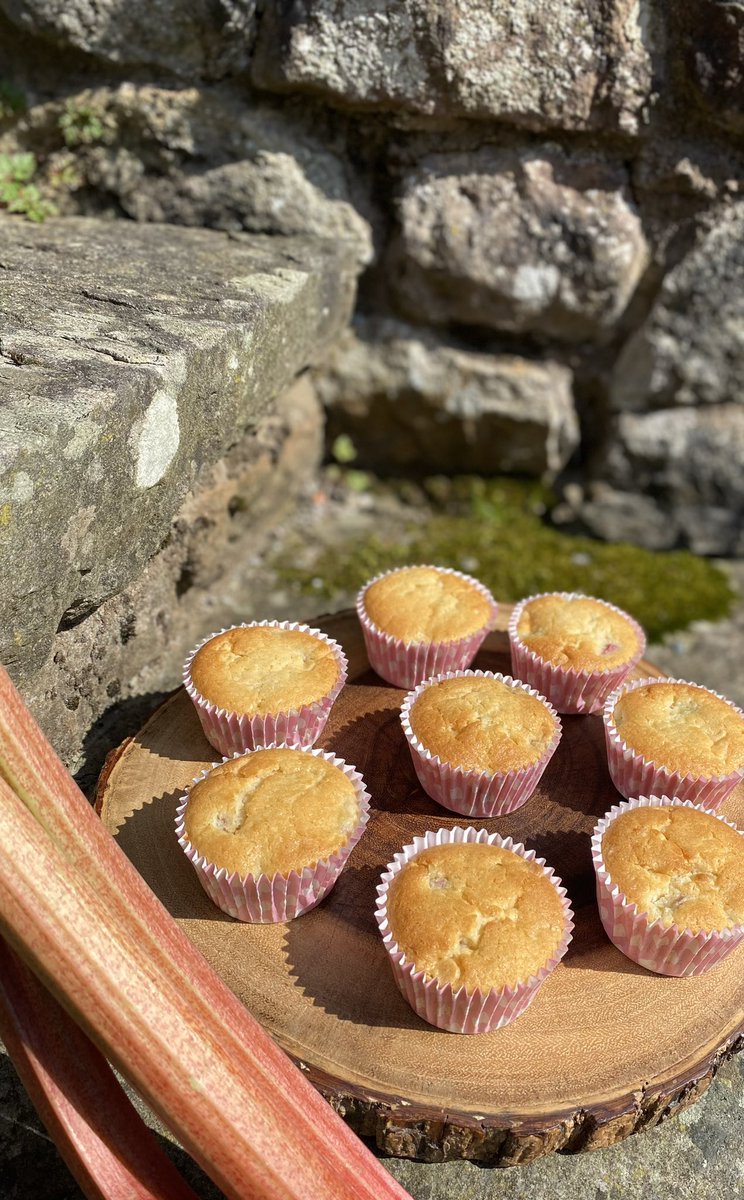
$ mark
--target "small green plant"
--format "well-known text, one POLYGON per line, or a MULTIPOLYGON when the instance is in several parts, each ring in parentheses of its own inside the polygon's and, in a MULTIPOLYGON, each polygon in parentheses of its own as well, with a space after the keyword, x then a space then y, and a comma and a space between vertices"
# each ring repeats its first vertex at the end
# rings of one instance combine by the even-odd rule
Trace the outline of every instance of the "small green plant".
POLYGON ((37 171, 37 161, 32 153, 22 153, 8 154, 0 153, 0 207, 4 207, 8 212, 22 214, 32 221, 39 222, 57 213, 57 207, 43 196, 37 184, 33 181, 37 171))
POLYGON ((108 123, 103 113, 98 109, 90 105, 77 103, 73 100, 67 100, 58 123, 65 143, 68 149, 82 145, 89 145, 105 140, 109 130, 108 123))
POLYGON ((357 457, 357 451, 350 436, 346 434, 341 434, 334 439, 331 448, 331 454, 336 463, 343 464, 348 464, 354 461, 357 457))
POLYGON ((62 151, 50 157, 45 165, 45 172, 46 180, 50 188, 56 192, 73 192, 83 186, 84 179, 78 167, 74 156, 66 151, 62 151))
POLYGON ((4 80, 0 80, 0 122, 12 119, 26 110, 27 104, 25 95, 20 90, 10 83, 4 80))

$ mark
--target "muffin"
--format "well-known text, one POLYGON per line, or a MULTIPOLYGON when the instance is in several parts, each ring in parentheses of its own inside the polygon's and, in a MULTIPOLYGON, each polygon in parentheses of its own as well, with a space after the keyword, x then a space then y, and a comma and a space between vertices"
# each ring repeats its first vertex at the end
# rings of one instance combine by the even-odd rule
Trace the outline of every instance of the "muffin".
POLYGON ((319 750, 281 746, 260 748, 215 764, 196 779, 177 810, 176 833, 209 897, 224 911, 240 920, 263 923, 289 920, 317 904, 334 884, 354 846, 363 833, 369 814, 369 798, 360 775, 341 760, 319 750))
POLYGON ((310 747, 321 734, 333 704, 346 679, 347 660, 337 643, 318 630, 288 622, 265 621, 231 627, 201 642, 187 659, 184 669, 184 686, 195 705, 207 740, 224 755, 276 742, 310 747))
POLYGON ((401 568, 376 577, 362 588, 357 599, 357 609, 371 666, 383 678, 397 686, 411 688, 432 675, 469 666, 495 620, 497 605, 486 588, 475 579, 454 570, 427 565, 401 568))
POLYGON ((519 809, 532 795, 561 738, 561 724, 552 706, 532 688, 507 676, 480 671, 450 673, 426 681, 408 695, 401 710, 401 721, 419 781, 429 796, 448 809, 471 816, 494 817, 519 809))
POLYGON ((616 787, 626 797, 642 794, 662 794, 688 800, 709 808, 717 808, 744 777, 744 714, 728 700, 698 685, 679 680, 645 679, 621 687, 607 700, 603 714, 610 774, 616 787))
POLYGON ((378 890, 376 917, 398 986, 415 1011, 430 1023, 454 1032, 480 1033, 501 1027, 523 1013, 546 978, 566 952, 573 926, 573 915, 560 882, 535 852, 483 830, 457 828, 429 832, 403 848, 386 870, 378 890))
POLYGON ((540 691, 561 713, 588 713, 599 711, 610 693, 623 681, 641 657, 645 648, 645 636, 641 628, 630 616, 605 601, 574 593, 550 593, 524 599, 514 609, 509 624, 509 634, 513 674, 540 691))
POLYGON ((744 941, 744 834, 719 815, 669 797, 640 797, 613 807, 595 828, 592 844, 600 918, 611 941, 630 959, 657 973, 676 976, 699 974, 712 968, 744 941))

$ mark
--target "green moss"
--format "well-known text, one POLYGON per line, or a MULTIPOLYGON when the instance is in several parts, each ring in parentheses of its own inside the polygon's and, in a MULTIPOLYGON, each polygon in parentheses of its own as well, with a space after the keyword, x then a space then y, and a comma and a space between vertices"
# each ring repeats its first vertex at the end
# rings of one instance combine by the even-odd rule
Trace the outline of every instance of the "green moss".
POLYGON ((685 551, 651 552, 629 544, 607 544, 587 537, 568 534, 548 525, 543 518, 553 499, 539 484, 465 477, 458 479, 431 479, 420 485, 403 482, 373 485, 395 490, 402 503, 403 520, 395 534, 379 534, 362 541, 357 537, 322 551, 309 568, 300 568, 286 555, 274 564, 281 578, 298 586, 303 593, 330 599, 354 592, 369 577, 391 567, 419 562, 430 562, 467 571, 479 577, 501 601, 515 601, 525 595, 548 590, 580 591, 614 602, 637 618, 652 639, 700 619, 719 619, 728 614, 734 594, 725 575, 713 563, 685 551))

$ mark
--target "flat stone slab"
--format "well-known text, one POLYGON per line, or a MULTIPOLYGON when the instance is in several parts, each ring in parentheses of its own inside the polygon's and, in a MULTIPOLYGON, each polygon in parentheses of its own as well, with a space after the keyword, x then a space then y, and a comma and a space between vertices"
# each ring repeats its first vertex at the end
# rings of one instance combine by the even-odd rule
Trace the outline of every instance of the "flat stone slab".
POLYGON ((14 217, 0 218, 0 578, 0 659, 20 681, 44 661, 56 630, 71 627, 136 576, 168 536, 171 518, 200 475, 269 410, 273 399, 301 369, 316 360, 349 319, 357 274, 352 246, 303 237, 271 237, 86 218, 58 219, 35 227, 14 217))

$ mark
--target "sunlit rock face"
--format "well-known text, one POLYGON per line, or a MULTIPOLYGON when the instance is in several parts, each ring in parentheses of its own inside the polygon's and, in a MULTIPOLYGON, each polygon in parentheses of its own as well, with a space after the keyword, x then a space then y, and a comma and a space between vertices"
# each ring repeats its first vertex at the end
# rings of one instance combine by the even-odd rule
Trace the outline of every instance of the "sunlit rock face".
POLYGON ((506 333, 533 333, 563 341, 595 339, 612 327, 625 308, 648 262, 648 248, 624 172, 590 156, 570 155, 550 146, 516 150, 481 149, 472 154, 430 155, 404 178, 399 203, 401 234, 393 253, 396 295, 402 308, 411 316, 423 307, 432 320, 484 326, 506 333))
POLYGON ((372 0, 316 0, 270 5, 261 24, 253 72, 259 86, 315 92, 333 102, 354 107, 382 109, 427 117, 507 120, 527 128, 607 129, 635 130, 651 84, 650 59, 644 36, 642 8, 632 0, 615 0, 601 7, 588 0, 523 0, 503 5, 487 0, 406 1, 393 5, 381 5, 372 0))

